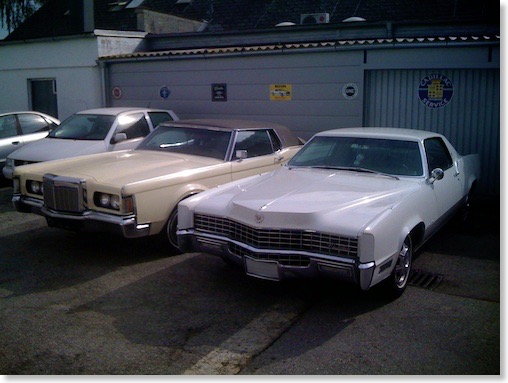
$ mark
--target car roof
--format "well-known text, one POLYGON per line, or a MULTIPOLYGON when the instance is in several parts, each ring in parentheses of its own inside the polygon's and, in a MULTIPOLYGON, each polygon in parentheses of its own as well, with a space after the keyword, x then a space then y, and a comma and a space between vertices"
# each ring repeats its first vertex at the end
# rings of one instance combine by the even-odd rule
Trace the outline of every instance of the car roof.
POLYGON ((433 132, 414 129, 400 128, 374 127, 359 127, 355 128, 343 128, 325 131, 317 133, 316 136, 344 136, 367 137, 394 139, 403 139, 423 141, 424 140, 433 137, 443 137, 441 134, 433 132))
POLYGON ((57 122, 61 121, 57 118, 42 112, 36 111, 25 110, 11 111, 2 111, 4 110, 0 111, 0 116, 3 116, 17 114, 35 114, 46 117, 56 122, 57 122))
POLYGON ((176 126, 192 128, 204 128, 228 131, 242 130, 269 129, 274 129, 282 142, 283 147, 298 145, 300 144, 299 140, 291 131, 288 127, 275 123, 260 121, 236 119, 187 119, 189 120, 169 121, 163 122, 158 126, 176 126))
POLYGON ((45 115, 53 118, 55 117, 50 116, 45 113, 40 112, 36 111, 24 110, 10 111, 0 110, 0 115, 20 114, 28 113, 32 114, 45 115))
POLYGON ((76 114, 95 114, 108 115, 112 115, 116 116, 122 113, 134 111, 164 111, 161 109, 155 109, 136 107, 108 107, 106 108, 98 108, 85 110, 77 112, 76 114))

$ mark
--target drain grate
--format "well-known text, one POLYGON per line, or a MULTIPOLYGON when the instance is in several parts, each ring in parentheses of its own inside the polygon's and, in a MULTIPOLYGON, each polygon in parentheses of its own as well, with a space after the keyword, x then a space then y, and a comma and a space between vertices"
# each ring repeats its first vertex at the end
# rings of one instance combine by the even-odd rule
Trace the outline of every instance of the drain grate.
POLYGON ((409 285, 427 289, 432 290, 436 288, 440 283, 443 279, 444 275, 432 273, 419 270, 413 270, 409 277, 408 283, 409 285))

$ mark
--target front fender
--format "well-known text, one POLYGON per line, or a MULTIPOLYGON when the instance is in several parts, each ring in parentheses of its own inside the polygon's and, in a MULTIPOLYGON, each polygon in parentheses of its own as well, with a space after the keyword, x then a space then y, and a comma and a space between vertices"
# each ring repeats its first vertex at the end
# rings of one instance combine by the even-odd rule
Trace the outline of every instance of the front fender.
MULTIPOLYGON (((370 234, 374 239, 373 253, 370 260, 361 253, 361 262, 365 263, 369 261, 374 261, 376 266, 373 276, 371 285, 375 285, 390 276, 396 263, 396 259, 406 237, 416 228, 422 228, 418 241, 422 239, 425 229, 425 223, 428 219, 421 213, 426 209, 415 209, 413 198, 411 201, 399 203, 386 210, 381 214, 366 227, 364 232, 370 234)), ((422 201, 421 207, 426 206, 422 201)))

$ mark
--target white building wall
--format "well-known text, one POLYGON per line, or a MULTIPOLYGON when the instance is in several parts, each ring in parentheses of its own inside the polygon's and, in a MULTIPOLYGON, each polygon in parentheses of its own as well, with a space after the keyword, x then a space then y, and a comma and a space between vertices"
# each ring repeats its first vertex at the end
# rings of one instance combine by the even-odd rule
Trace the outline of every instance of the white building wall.
POLYGON ((32 40, 34 41, 0 43, 0 110, 31 110, 31 104, 29 86, 29 79, 56 79, 58 111, 58 118, 62 120, 80 110, 103 107, 103 95, 100 66, 96 63, 98 57, 114 54, 131 53, 140 48, 143 43, 144 33, 102 31, 98 30, 93 34, 83 35, 78 37, 32 40))
POLYGON ((0 46, 0 82, 2 90, 0 94, 0 110, 30 110, 29 79, 55 79, 57 87, 58 113, 58 118, 64 119, 76 111, 88 108, 101 106, 101 94, 100 71, 96 61, 98 54, 97 42, 95 38, 51 40, 43 40, 35 42, 17 43, 7 43, 0 46))

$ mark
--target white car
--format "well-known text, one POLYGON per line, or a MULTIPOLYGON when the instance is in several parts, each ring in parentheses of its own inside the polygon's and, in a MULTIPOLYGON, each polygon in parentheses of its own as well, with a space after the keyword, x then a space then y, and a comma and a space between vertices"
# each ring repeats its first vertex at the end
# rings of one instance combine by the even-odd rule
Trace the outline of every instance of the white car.
POLYGON ((170 110, 135 108, 98 108, 79 112, 66 119, 58 128, 53 130, 47 137, 12 152, 7 158, 3 173, 6 178, 12 179, 14 168, 22 165, 98 153, 134 148, 152 131, 162 122, 167 121, 179 120, 176 114, 170 110))
POLYGON ((317 134, 299 151, 287 165, 268 174, 257 176, 220 186, 181 202, 178 213, 178 243, 182 251, 216 254, 243 267, 248 275, 271 280, 297 276, 330 275, 356 283, 361 289, 366 290, 382 282, 390 297, 399 297, 406 287, 412 264, 412 254, 457 211, 468 206, 470 196, 479 178, 480 170, 478 155, 460 156, 444 136, 435 133, 405 129, 373 128, 351 128, 334 130, 317 134))
POLYGON ((60 121, 52 116, 36 111, 18 111, 16 112, 10 112, 0 113, 0 170, 4 167, 8 155, 22 147, 32 142, 42 139, 48 135, 50 131, 60 125, 60 121))

